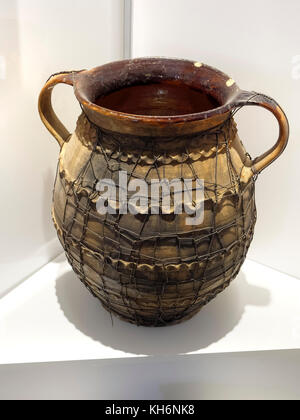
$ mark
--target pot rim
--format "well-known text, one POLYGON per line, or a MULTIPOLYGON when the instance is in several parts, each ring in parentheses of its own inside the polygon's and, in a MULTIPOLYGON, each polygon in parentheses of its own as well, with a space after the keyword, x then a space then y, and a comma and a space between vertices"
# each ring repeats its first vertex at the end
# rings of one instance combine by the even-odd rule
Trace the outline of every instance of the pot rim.
MULTIPOLYGON (((190 60, 176 58, 158 57, 143 57, 139 58, 116 61, 96 67, 90 70, 84 70, 75 75, 74 82, 74 91, 78 100, 85 109, 100 114, 104 117, 115 118, 125 121, 160 124, 181 123, 203 120, 229 113, 235 106, 235 100, 241 91, 234 80, 226 74, 215 68, 202 63, 190 60), (126 113, 106 108, 98 105, 94 102, 101 92, 101 85, 105 86, 106 82, 105 78, 108 73, 115 77, 115 84, 118 76, 128 74, 128 84, 124 85, 116 86, 115 91, 134 84, 132 76, 136 70, 137 73, 150 67, 160 69, 165 72, 164 76, 165 80, 175 79, 183 80, 186 84, 185 74, 189 73, 189 80, 192 85, 198 80, 198 89, 214 97, 220 104, 220 106, 209 110, 200 112, 180 115, 160 116, 152 116, 126 113), (178 71, 178 76, 174 77, 174 73, 169 75, 168 71, 172 68, 178 71)), ((149 83, 159 76, 149 73, 144 73, 144 77, 151 76, 147 79, 149 83)), ((106 93, 112 92, 111 87, 106 93)))

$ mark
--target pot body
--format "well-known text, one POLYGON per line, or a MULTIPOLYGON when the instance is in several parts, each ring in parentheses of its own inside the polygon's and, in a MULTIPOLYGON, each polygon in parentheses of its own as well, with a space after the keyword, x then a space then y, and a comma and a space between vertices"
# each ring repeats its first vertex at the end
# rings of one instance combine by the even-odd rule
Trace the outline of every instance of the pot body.
POLYGON ((253 176, 247 183, 241 182, 240 176, 244 167, 249 163, 249 158, 238 136, 235 122, 231 117, 220 125, 207 131, 184 136, 167 137, 160 139, 115 133, 101 129, 92 124, 83 113, 79 118, 75 132, 61 150, 54 193, 53 218, 59 237, 69 261, 79 278, 110 312, 131 323, 148 326, 161 326, 180 322, 191 317, 220 292, 226 288, 239 272, 252 239, 256 216, 254 193, 255 182, 253 176), (100 215, 97 210, 97 200, 99 196, 96 186, 100 179, 111 179, 117 182, 118 171, 126 171, 130 178, 144 179, 149 183, 154 179, 198 179, 204 181, 204 221, 199 225, 187 225, 185 212, 176 215, 172 211, 168 214, 112 214, 100 215))

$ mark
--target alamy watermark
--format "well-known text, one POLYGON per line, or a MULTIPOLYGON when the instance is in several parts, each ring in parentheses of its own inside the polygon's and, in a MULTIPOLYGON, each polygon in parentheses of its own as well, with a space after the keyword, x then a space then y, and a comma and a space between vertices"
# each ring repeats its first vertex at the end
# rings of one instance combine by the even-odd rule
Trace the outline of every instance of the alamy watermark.
POLYGON ((124 215, 129 213, 134 215, 143 214, 149 214, 156 215, 161 214, 168 215, 173 214, 177 215, 182 214, 186 214, 186 225, 199 225, 203 223, 204 217, 204 180, 196 179, 175 179, 171 180, 165 179, 152 179, 149 184, 143 179, 131 179, 128 183, 128 173, 125 171, 118 171, 118 183, 111 179, 103 179, 98 182, 96 187, 97 191, 101 193, 96 205, 98 213, 102 215, 111 214, 113 215, 118 214, 124 215))
POLYGON ((300 55, 296 55, 294 56, 293 56, 291 61, 292 63, 292 78, 295 80, 299 80, 300 78, 300 55))

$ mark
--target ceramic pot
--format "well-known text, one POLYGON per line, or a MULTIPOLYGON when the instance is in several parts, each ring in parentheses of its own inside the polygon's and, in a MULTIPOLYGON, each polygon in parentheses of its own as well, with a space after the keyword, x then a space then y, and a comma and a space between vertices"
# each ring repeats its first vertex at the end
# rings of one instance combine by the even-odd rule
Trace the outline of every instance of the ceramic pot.
MULTIPOLYGON (((224 290, 237 275, 244 261, 252 239, 256 219, 255 184, 258 174, 275 160, 285 149, 289 134, 288 121, 282 109, 274 100, 261 94, 241 90, 233 80, 222 72, 201 63, 174 59, 142 58, 111 63, 88 71, 58 73, 50 78, 40 94, 39 110, 42 121, 61 146, 53 204, 53 219, 61 242, 71 266, 80 279, 110 312, 131 323, 147 326, 162 326, 177 323, 190 318, 219 293, 224 290), (158 200, 156 211, 152 212, 150 202, 139 212, 123 211, 127 204, 121 199, 120 172, 126 175, 126 184, 133 180, 146 182, 149 187, 153 180, 203 181, 202 218, 199 224, 187 223, 190 208, 182 206, 183 212, 178 215, 174 205, 164 212, 162 199, 158 200), (278 141, 271 149, 256 159, 251 159, 239 138, 233 116, 236 110, 245 105, 258 105, 272 112, 278 121, 280 130, 278 141), (52 90, 58 82, 72 85, 82 109, 75 132, 71 135, 55 115, 51 105, 52 90), (97 207, 101 194, 97 186, 102 179, 115 181, 119 193, 115 200, 115 213, 100 214, 97 207)), ((192 197, 190 204, 197 205, 192 197)))

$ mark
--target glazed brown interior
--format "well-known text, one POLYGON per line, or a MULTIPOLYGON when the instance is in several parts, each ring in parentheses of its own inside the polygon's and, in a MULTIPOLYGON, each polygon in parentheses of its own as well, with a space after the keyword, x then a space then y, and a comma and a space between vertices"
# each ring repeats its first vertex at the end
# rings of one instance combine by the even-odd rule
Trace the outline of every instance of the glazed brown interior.
POLYGON ((198 89, 193 88, 179 81, 166 81, 168 80, 157 83, 141 84, 120 89, 101 96, 96 99, 95 103, 100 106, 108 109, 128 114, 152 116, 167 116, 192 114, 210 110, 220 106, 219 102, 211 96, 198 89))
POLYGON ((79 72, 75 78, 74 88, 75 94, 89 120, 99 127, 111 131, 142 136, 167 137, 175 132, 179 135, 203 131, 221 124, 228 118, 230 112, 234 107, 236 97, 241 91, 231 78, 218 70, 201 63, 178 59, 158 58, 149 58, 125 60, 107 64, 90 70, 79 72))

